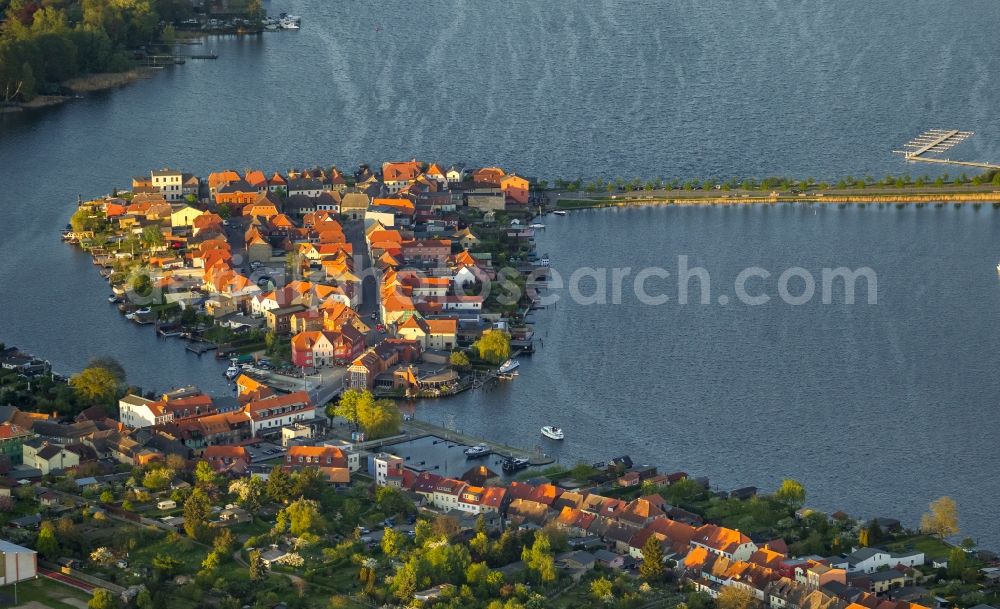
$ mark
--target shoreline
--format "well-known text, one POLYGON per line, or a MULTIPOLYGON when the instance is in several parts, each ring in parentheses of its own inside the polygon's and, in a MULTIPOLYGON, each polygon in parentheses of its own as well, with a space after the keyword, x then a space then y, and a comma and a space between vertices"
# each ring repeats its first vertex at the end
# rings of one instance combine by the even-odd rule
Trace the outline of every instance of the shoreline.
POLYGON ((991 203, 1000 207, 1000 191, 960 193, 936 193, 924 191, 907 194, 835 195, 772 195, 692 196, 672 197, 654 196, 606 199, 574 199, 549 196, 549 210, 571 211, 575 209, 587 209, 617 207, 676 206, 730 206, 765 205, 783 203, 828 204, 849 204, 854 205, 877 204, 919 205, 952 203, 965 205, 991 203))
POLYGON ((87 94, 107 91, 122 87, 142 79, 152 77, 158 70, 154 68, 138 66, 122 72, 96 73, 76 77, 60 82, 61 87, 68 90, 69 94, 63 95, 40 95, 28 102, 23 102, 0 108, 0 113, 12 113, 54 107, 82 97, 87 94))

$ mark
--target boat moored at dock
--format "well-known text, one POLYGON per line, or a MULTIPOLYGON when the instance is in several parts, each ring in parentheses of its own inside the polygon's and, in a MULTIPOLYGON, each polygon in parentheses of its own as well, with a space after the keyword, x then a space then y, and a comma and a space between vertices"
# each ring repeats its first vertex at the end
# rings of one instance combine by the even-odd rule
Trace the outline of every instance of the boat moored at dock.
POLYGON ((487 445, 477 445, 465 449, 464 453, 468 459, 472 459, 485 457, 492 453, 492 451, 487 445))

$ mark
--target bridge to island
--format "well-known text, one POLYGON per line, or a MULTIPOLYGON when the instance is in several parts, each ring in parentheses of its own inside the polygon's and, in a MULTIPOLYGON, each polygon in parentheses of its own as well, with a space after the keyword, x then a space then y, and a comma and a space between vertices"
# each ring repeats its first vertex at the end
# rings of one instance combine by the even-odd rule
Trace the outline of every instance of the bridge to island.
POLYGON ((903 145, 904 150, 893 150, 897 154, 902 154, 907 161, 947 164, 965 166, 991 170, 1000 169, 1000 165, 980 162, 964 161, 928 156, 929 154, 944 153, 973 136, 974 132, 968 131, 937 129, 932 129, 924 132, 903 145))

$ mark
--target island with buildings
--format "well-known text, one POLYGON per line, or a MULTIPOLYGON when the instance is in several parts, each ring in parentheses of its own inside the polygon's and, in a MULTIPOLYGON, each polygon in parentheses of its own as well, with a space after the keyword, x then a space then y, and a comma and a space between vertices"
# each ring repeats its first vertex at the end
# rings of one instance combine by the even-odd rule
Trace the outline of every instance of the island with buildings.
POLYGON ((231 360, 226 374, 233 380, 239 372, 312 379, 328 399, 343 387, 372 390, 380 396, 432 397, 451 394, 514 375, 512 357, 533 352, 532 295, 544 286, 548 262, 535 253, 534 236, 541 224, 530 224, 535 196, 527 179, 492 166, 467 172, 462 166, 409 161, 385 163, 377 174, 364 166, 349 176, 334 167, 278 172, 213 172, 204 180, 181 171, 159 170, 133 180, 129 190, 79 204, 64 237, 87 250, 112 288, 110 298, 132 322, 153 326, 160 335, 183 337, 189 350, 231 360))

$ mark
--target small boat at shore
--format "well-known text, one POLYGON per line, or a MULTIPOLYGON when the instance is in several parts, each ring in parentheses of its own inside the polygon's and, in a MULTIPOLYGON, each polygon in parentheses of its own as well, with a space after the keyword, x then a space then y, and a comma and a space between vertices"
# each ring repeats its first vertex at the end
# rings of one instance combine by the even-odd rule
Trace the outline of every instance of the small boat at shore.
POLYGON ((998 263, 996 267, 997 268, 997 272, 1000 273, 1000 263, 998 263))
POLYGON ((504 374, 509 374, 519 367, 519 362, 515 359, 509 359, 500 366, 499 370, 499 374, 506 375, 504 374))
POLYGON ((477 445, 465 449, 464 453, 468 459, 472 459, 484 457, 489 455, 492 451, 488 446, 482 445, 477 445))
POLYGON ((531 262, 532 266, 537 267, 548 267, 550 264, 550 259, 546 256, 544 256, 539 259, 535 260, 531 262))
POLYGON ((231 381, 241 374, 242 370, 237 364, 237 359, 232 359, 230 366, 226 369, 225 374, 226 378, 231 381))
POLYGON ((534 229, 539 229, 543 230, 547 227, 542 223, 531 223, 533 224, 529 224, 529 228, 534 229))
POLYGON ((502 463, 502 470, 506 473, 513 473, 527 468, 530 464, 528 459, 508 457, 502 463))
POLYGON ((551 439, 556 440, 564 440, 564 432, 560 428, 553 426, 543 426, 541 429, 541 434, 551 439))

